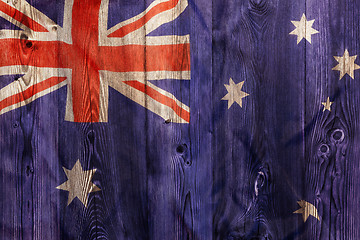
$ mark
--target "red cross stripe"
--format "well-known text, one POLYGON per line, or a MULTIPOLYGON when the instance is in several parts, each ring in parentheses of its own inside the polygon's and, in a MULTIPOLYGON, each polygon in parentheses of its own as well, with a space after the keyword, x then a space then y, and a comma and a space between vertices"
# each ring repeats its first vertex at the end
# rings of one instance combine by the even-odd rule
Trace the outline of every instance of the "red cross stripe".
POLYGON ((108 87, 111 87, 165 119, 170 119, 174 122, 189 123, 190 119, 190 109, 171 94, 151 84, 148 80, 174 79, 185 80, 190 80, 190 46, 188 36, 170 36, 148 37, 148 33, 165 23, 172 21, 182 13, 187 5, 187 1, 177 0, 162 1, 156 0, 142 13, 107 30, 107 18, 108 0, 65 0, 64 27, 59 26, 29 4, 23 1, 22 5, 11 5, 3 0, 0 3, 0 15, 24 30, 16 31, 0 30, 0 44, 2 48, 0 55, 0 75, 24 73, 24 79, 29 76, 29 83, 14 82, 0 90, 0 114, 25 105, 42 96, 58 89, 63 86, 68 85, 68 93, 66 115, 66 120, 77 122, 106 122, 108 105, 108 87))

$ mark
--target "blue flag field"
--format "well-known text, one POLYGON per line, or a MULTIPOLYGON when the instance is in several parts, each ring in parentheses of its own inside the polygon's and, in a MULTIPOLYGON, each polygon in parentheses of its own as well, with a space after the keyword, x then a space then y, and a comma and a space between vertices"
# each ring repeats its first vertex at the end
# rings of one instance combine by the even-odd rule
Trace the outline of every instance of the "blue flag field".
POLYGON ((309 239, 360 240, 360 62, 360 0, 0 0, 0 240, 83 239, 222 240, 276 240, 309 239))

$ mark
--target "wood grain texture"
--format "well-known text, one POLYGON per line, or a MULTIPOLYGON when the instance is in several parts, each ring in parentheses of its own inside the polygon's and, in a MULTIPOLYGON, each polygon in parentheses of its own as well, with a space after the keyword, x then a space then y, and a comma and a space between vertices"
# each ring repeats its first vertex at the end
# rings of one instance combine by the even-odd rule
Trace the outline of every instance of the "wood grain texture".
POLYGON ((319 18, 318 27, 321 31, 319 38, 312 48, 307 50, 307 59, 306 64, 311 67, 307 71, 307 98, 309 102, 314 102, 313 106, 308 105, 306 109, 308 123, 311 129, 306 146, 308 150, 307 181, 309 186, 308 194, 315 202, 320 210, 320 216, 322 216, 322 222, 308 229, 307 234, 315 236, 319 239, 359 239, 359 225, 358 209, 354 207, 359 200, 359 194, 358 187, 359 177, 356 172, 359 168, 358 153, 358 113, 359 94, 356 90, 359 76, 355 70, 355 79, 351 79, 348 75, 339 80, 339 71, 330 71, 336 64, 335 59, 327 56, 336 56, 348 49, 351 56, 360 54, 357 42, 359 31, 358 22, 359 10, 358 12, 359 1, 325 1, 317 2, 307 1, 307 11, 314 17, 319 18), (328 96, 334 102, 331 112, 327 111, 323 112, 317 107, 323 99, 328 96), (309 89, 318 89, 315 92, 309 89))
MULTIPOLYGON (((339 80, 339 72, 330 70, 337 64, 333 56, 342 56, 346 48, 351 55, 360 55, 360 1, 346 0, 189 0, 189 6, 180 19, 165 26, 154 34, 190 32, 191 64, 191 81, 166 80, 150 81, 156 86, 168 90, 180 101, 191 107, 190 124, 178 124, 163 119, 109 87, 108 123, 76 123, 65 121, 67 89, 62 88, 23 107, 0 116, 0 239, 205 239, 233 240, 270 239, 276 240, 305 239, 360 240, 359 182, 360 128, 360 94, 358 90, 360 71, 355 71, 355 80, 347 76, 339 80), (85 170, 97 169, 92 182, 102 190, 90 194, 87 208, 77 199, 68 205, 68 192, 55 188, 68 179, 62 168, 71 169, 78 159, 85 170), (303 13, 309 20, 316 19, 312 27, 320 32, 313 35, 311 44, 304 39, 297 45, 296 36, 288 34, 295 29, 291 21, 299 21, 303 13), (227 101, 221 100, 227 92, 223 84, 228 84, 231 77, 235 83, 244 82, 243 91, 251 95, 243 98, 242 108, 235 103, 228 109, 227 101), (312 216, 304 223, 302 215, 292 213, 299 208, 296 202, 300 200, 308 201, 318 209, 320 221, 312 216), (322 103, 328 96, 333 103, 330 111, 323 111, 322 103)), ((136 15, 151 4, 152 0, 110 0, 109 26, 136 15)), ((24 63, 32 61, 34 49, 42 47, 28 40, 26 30, 18 44, 18 58, 24 63)), ((62 2, 41 1, 28 1, 59 22, 62 2)), ((13 81, 22 81, 27 84, 29 79, 19 76, 0 76, 0 89, 13 81)), ((145 50, 144 67, 150 58, 145 50)), ((15 26, 0 22, 15 31, 15 26)))
MULTIPOLYGON (((2 198, 1 205, 0 204, 2 214, 1 227, 1 238, 6 239, 14 238, 18 239, 22 237, 21 208, 22 204, 21 195, 22 191, 20 182, 22 174, 21 169, 21 165, 24 148, 24 134, 20 126, 21 112, 14 112, 11 114, 7 115, 5 121, 1 125, 0 141, 1 145, 1 183, 2 187, 0 189, 2 196, 7 196, 6 198, 2 198)), ((3 81, 13 81, 15 78, 8 77, 7 79, 3 79, 3 81)))
MULTIPOLYGON (((288 206, 296 206, 296 199, 301 197, 302 181, 302 172, 303 146, 294 135, 303 134, 302 115, 303 111, 302 107, 304 96, 302 92, 304 73, 303 69, 304 53, 296 47, 296 40, 289 38, 291 16, 302 14, 294 14, 295 10, 303 8, 301 3, 292 3, 285 1, 245 1, 241 4, 230 2, 223 7, 219 1, 218 6, 223 12, 215 18, 220 24, 218 28, 221 35, 213 34, 219 41, 213 54, 218 56, 217 62, 226 64, 219 64, 214 75, 214 82, 219 86, 232 76, 237 82, 245 80, 245 91, 251 95, 246 98, 242 109, 235 105, 226 112, 225 103, 219 102, 214 116, 226 116, 215 120, 219 129, 215 135, 217 142, 215 151, 218 157, 217 166, 214 170, 220 185, 219 206, 215 213, 218 219, 214 221, 215 239, 280 239, 291 238, 299 232, 297 223, 301 221, 294 216, 288 206)), ((220 99, 223 92, 214 93, 215 98, 220 99)))

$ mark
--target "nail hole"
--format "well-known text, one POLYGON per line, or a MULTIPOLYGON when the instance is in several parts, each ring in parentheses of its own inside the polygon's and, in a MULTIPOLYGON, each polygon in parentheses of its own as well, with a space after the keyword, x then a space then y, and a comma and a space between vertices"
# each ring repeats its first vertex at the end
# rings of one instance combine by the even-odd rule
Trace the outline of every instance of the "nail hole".
POLYGON ((185 146, 183 145, 179 145, 176 149, 177 153, 181 154, 185 152, 185 146))
POLYGON ((171 123, 171 119, 167 119, 166 121, 165 119, 165 124, 167 124, 171 123))
POLYGON ((53 26, 52 29, 53 31, 57 31, 57 27, 55 26, 53 26))
POLYGON ((26 167, 26 172, 27 176, 28 176, 34 172, 33 168, 29 166, 26 167))
POLYGON ((20 125, 16 122, 13 124, 13 128, 18 128, 19 126, 20 125))
POLYGON ((26 47, 31 48, 33 45, 31 41, 29 41, 26 43, 26 47))

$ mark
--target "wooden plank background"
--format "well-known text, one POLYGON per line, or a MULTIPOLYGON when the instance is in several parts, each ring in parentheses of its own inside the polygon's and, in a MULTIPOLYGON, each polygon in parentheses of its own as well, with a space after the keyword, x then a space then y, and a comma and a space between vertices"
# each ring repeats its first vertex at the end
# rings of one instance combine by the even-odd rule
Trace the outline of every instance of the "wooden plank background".
MULTIPOLYGON (((333 239, 360 240, 360 188, 359 164, 360 148, 360 107, 359 71, 355 71, 355 79, 346 76, 339 82, 339 72, 330 70, 338 64, 332 56, 342 56, 346 48, 352 56, 360 54, 360 0, 189 0, 189 6, 184 14, 187 22, 173 24, 171 28, 188 29, 191 42, 191 80, 187 83, 172 81, 160 83, 164 87, 173 91, 179 100, 190 105, 191 115, 190 124, 169 123, 112 89, 109 90, 109 123, 73 123, 64 121, 67 88, 63 88, 19 109, 0 115, 0 239, 240 239, 333 239), (79 158, 84 169, 98 169, 92 180, 102 191, 90 194, 87 209, 76 199, 67 207, 68 193, 55 188, 66 180, 62 167, 71 168, 79 158), (294 28, 290 21, 299 21, 304 12, 309 20, 315 19, 313 27, 320 33, 312 35, 312 45, 303 39, 298 45, 295 36, 289 34, 294 28), (236 104, 229 109, 226 101, 220 100, 227 94, 224 84, 228 84, 231 77, 235 83, 245 81, 243 90, 251 95, 243 99, 243 108, 236 104), (311 217, 304 223, 301 215, 292 213, 300 207, 296 203, 301 199, 316 205, 321 221, 311 217), (323 111, 322 103, 329 96, 334 103, 331 111, 323 111)), ((111 0, 112 6, 117 9, 145 9, 152 0, 111 0)), ((38 0, 29 2, 41 9, 60 8, 62 1, 38 0)), ((0 76, 0 89, 20 77, 18 76, 0 76)), ((123 11, 121 18, 128 18, 132 11, 123 11)), ((0 27, 8 25, 2 20, 0 27)), ((26 51, 18 54, 28 55, 26 51)))

